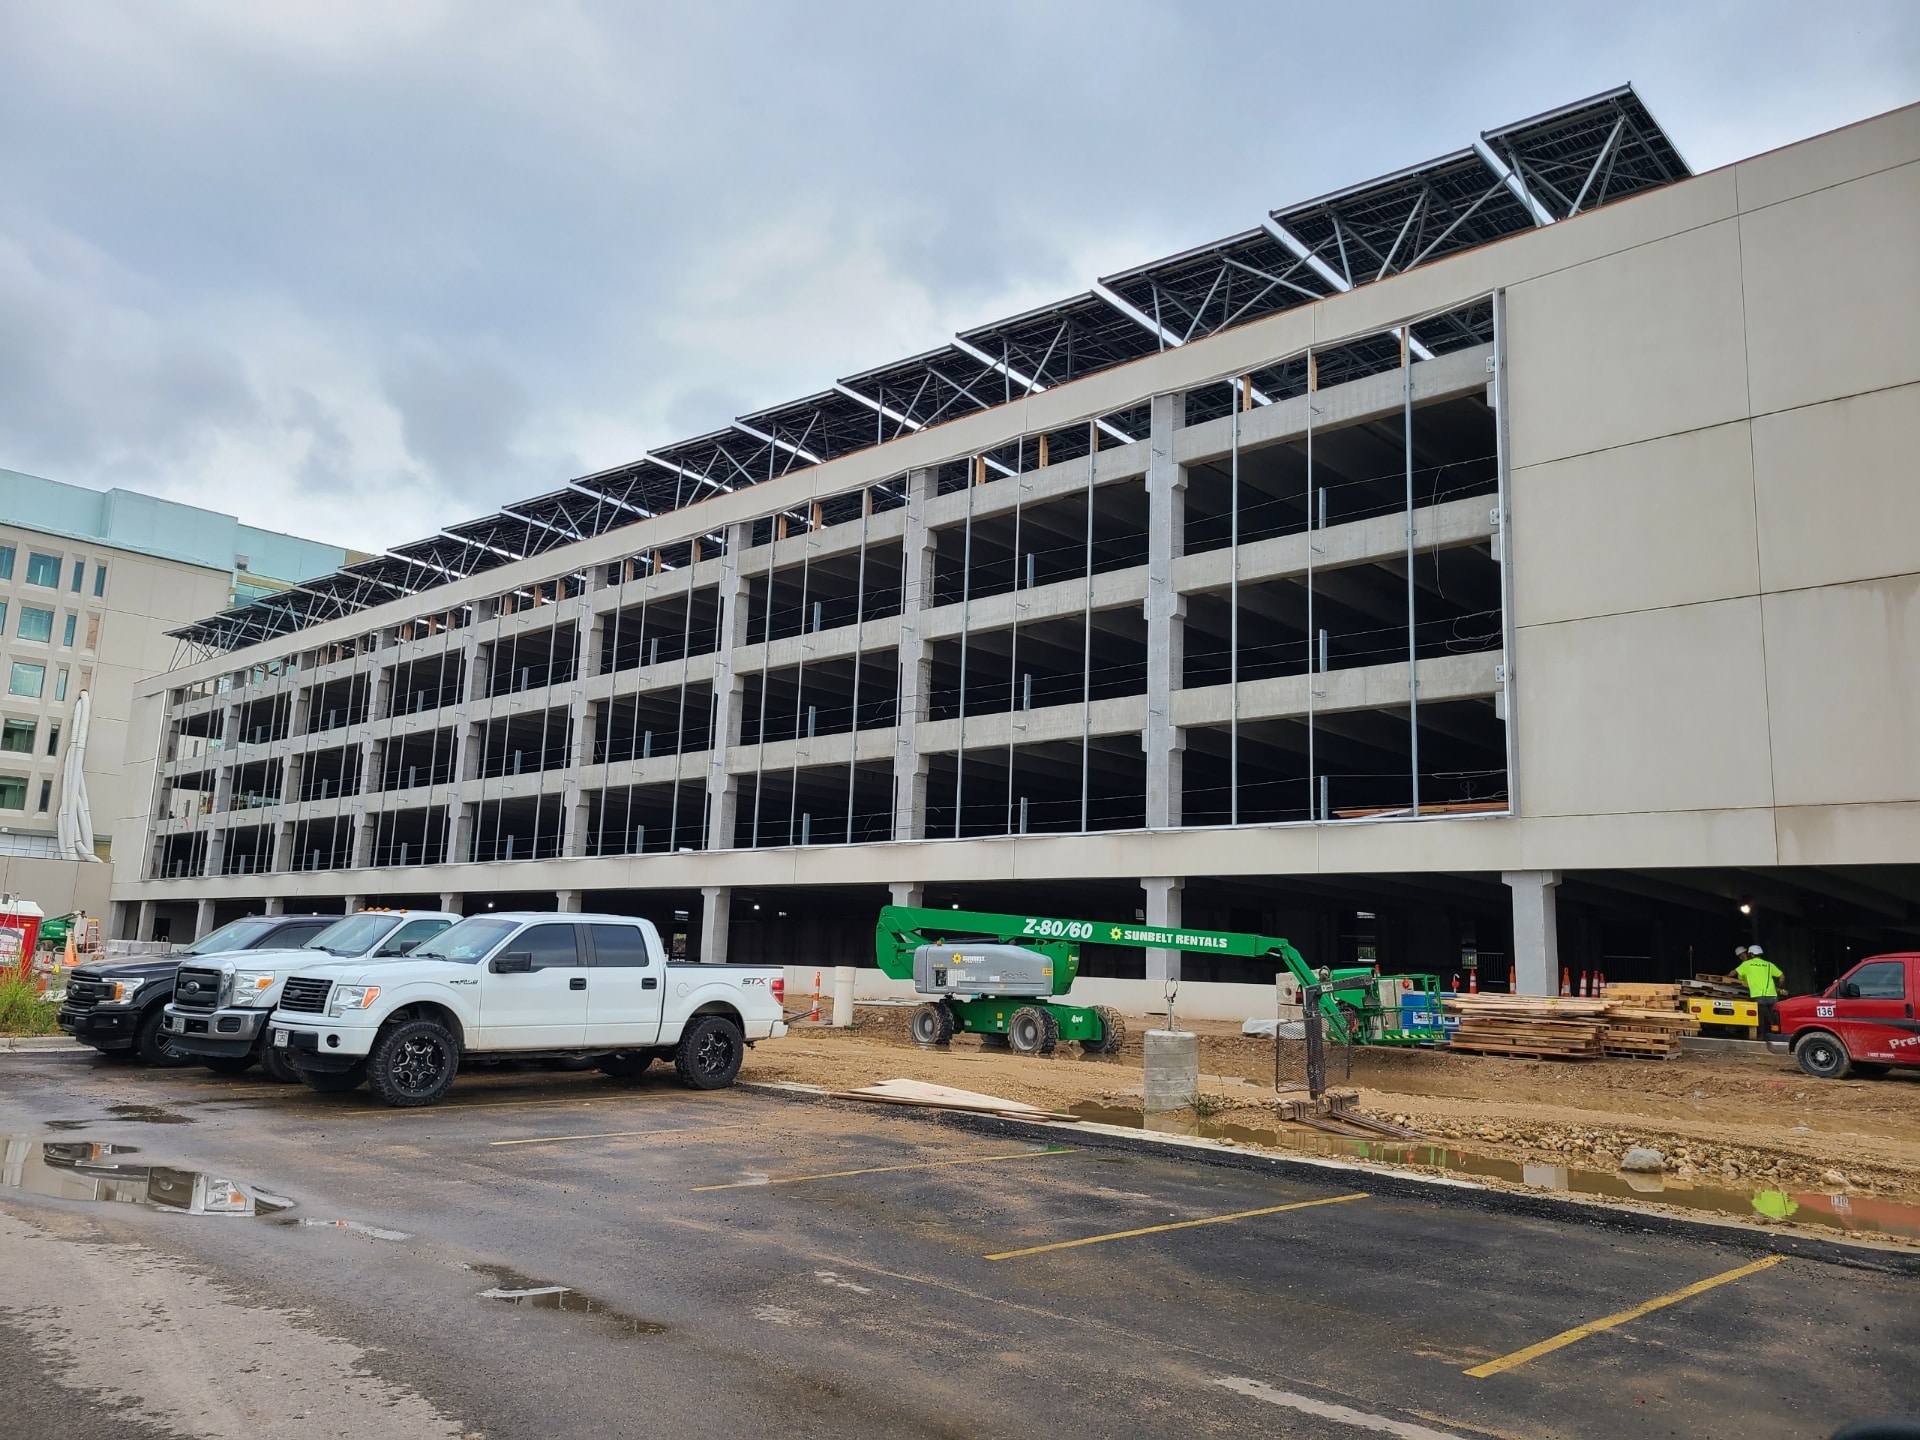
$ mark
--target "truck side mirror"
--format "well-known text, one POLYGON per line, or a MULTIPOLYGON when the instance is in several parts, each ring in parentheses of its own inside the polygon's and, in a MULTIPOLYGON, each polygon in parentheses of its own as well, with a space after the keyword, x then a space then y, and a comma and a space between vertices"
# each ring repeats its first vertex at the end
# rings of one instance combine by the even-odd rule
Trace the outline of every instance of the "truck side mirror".
POLYGON ((1843 996, 1850 999, 1859 998, 1860 993, 1859 988, 1857 983, 1849 981, 1844 984, 1842 992, 1843 996))
POLYGON ((533 967, 531 952, 508 952, 495 957, 491 963, 491 970, 497 974, 522 973, 530 973, 533 967))

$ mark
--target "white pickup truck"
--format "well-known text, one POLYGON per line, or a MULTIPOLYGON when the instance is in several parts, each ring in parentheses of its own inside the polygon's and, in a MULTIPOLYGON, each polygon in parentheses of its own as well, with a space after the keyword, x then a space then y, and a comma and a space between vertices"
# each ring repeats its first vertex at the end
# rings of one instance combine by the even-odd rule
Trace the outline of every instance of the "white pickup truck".
POLYGON ((266 1020, 278 1001, 284 979, 317 964, 349 960, 384 961, 402 956, 459 921, 461 916, 446 912, 366 909, 337 920, 297 948, 263 949, 210 958, 205 962, 185 961, 176 973, 173 997, 164 1010, 163 1033, 175 1050, 223 1073, 240 1073, 258 1061, 272 1078, 288 1084, 301 1078, 269 1044, 266 1020))
POLYGON ((671 1058, 681 1082, 701 1090, 732 1084, 748 1044, 784 1035, 784 973, 780 968, 668 963, 658 932, 650 922, 625 915, 496 913, 464 919, 400 959, 303 967, 287 980, 269 1023, 271 1044, 316 1091, 347 1091, 364 1083, 386 1104, 405 1107, 433 1104, 448 1091, 464 1056, 587 1057, 616 1078, 637 1078, 655 1058, 671 1058))

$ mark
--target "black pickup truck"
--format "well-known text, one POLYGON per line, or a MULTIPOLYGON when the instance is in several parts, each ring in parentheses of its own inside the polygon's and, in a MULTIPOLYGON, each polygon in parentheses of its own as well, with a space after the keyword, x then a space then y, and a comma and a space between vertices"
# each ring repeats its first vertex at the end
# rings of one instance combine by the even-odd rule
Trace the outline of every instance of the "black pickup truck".
POLYGON ((175 974, 184 959, 259 949, 298 947, 338 920, 338 916, 250 916, 229 923, 189 946, 168 955, 78 966, 68 977, 66 995, 57 1016, 60 1029, 109 1056, 136 1059, 152 1065, 195 1064, 199 1058, 176 1051, 165 1035, 163 1010, 174 991, 175 974))

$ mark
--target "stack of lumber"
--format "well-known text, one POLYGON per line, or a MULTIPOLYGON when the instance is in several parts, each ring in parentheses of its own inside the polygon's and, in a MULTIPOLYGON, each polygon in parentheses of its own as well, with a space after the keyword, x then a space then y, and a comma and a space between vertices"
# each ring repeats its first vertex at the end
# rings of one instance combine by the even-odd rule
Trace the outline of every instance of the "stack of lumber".
POLYGON ((1501 995, 1457 995, 1444 1000, 1447 1013, 1460 1015, 1460 1024, 1449 1032, 1449 1048, 1468 1052, 1563 1059, 1582 1059, 1608 1055, 1667 1059, 1680 1055, 1682 1036, 1698 1033, 1699 1023, 1681 1008, 1677 985, 1609 985, 1598 998, 1536 997, 1501 995))
POLYGON ((1608 1005, 1605 1000, 1480 994, 1450 996, 1443 1001, 1447 1012, 1461 1016, 1460 1024, 1449 1031, 1449 1048, 1469 1052, 1560 1059, 1596 1058, 1602 1055, 1608 1005))
POLYGON ((1674 1058, 1681 1053, 1681 1037, 1699 1033, 1699 1022, 1683 1008, 1680 984, 1611 984, 1605 987, 1602 998, 1607 1002, 1608 1029, 1603 1037, 1603 1048, 1606 1054, 1650 1058, 1674 1058))

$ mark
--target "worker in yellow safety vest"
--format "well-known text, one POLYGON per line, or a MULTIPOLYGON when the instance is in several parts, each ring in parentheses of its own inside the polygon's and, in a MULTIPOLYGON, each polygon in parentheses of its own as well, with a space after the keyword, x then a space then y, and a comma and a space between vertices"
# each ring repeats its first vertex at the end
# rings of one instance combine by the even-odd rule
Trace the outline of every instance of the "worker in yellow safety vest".
POLYGON ((1762 1035, 1777 1032, 1776 1005, 1781 993, 1779 986, 1784 977, 1780 969, 1765 957, 1762 946, 1757 944, 1746 948, 1746 957, 1736 966, 1734 974, 1747 985, 1750 998, 1756 1001, 1760 1020, 1759 1029, 1762 1035))

